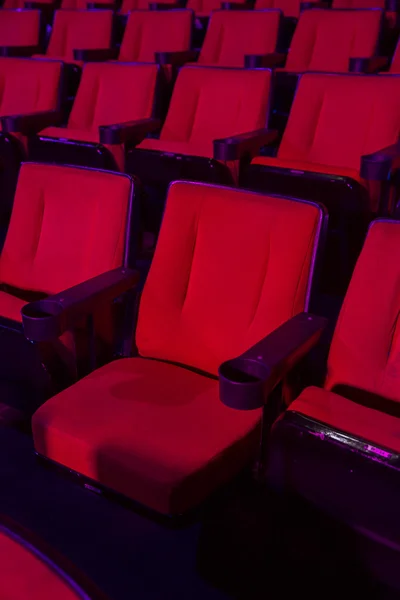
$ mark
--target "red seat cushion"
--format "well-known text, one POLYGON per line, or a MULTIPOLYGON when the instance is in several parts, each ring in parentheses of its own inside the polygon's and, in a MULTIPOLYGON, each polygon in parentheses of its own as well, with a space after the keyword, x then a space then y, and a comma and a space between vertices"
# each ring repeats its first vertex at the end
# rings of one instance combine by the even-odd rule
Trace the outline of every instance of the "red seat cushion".
POLYGON ((175 514, 185 511, 204 499, 214 488, 230 478, 251 458, 257 448, 260 411, 240 412, 227 408, 219 401, 218 381, 170 364, 138 358, 115 361, 98 370, 52 399, 39 409, 33 418, 32 424, 36 451, 162 513, 175 514))
POLYGON ((119 60, 127 62, 155 62, 155 52, 173 52, 189 50, 190 48, 192 21, 192 12, 184 9, 169 11, 134 11, 129 16, 119 53, 119 60))
POLYGON ((59 10, 55 13, 52 31, 46 54, 48 58, 62 57, 63 60, 74 64, 74 49, 82 49, 109 48, 111 43, 113 20, 113 12, 109 10, 99 10, 95 11, 83 10, 59 10))
POLYGON ((383 447, 400 452, 400 419, 377 410, 364 406, 332 392, 320 388, 310 387, 303 391, 299 398, 292 403, 289 410, 296 412, 326 424, 334 429, 342 431, 383 447))

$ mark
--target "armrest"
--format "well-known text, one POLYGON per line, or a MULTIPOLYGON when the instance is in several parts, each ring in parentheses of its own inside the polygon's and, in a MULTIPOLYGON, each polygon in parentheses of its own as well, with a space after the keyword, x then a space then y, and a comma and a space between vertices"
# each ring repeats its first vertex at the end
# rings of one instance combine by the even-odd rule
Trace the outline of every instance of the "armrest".
POLYGON ((102 3, 92 2, 88 2, 87 5, 87 9, 90 10, 102 10, 100 9, 107 10, 114 10, 115 8, 115 4, 114 2, 106 3, 108 4, 102 3))
POLYGON ((186 51, 166 52, 155 52, 155 62, 160 65, 166 65, 181 66, 188 62, 196 62, 198 58, 199 54, 199 50, 190 50, 186 51))
POLYGON ((148 134, 156 131, 161 128, 161 120, 152 118, 130 121, 117 124, 107 125, 99 127, 100 141, 101 144, 121 144, 130 141, 141 140, 148 134))
POLYGON ((235 2, 226 1, 221 3, 221 9, 226 10, 249 10, 249 6, 245 3, 241 3, 235 2))
POLYGON ((178 9, 182 7, 181 3, 180 2, 170 3, 164 3, 150 2, 149 5, 149 10, 169 10, 178 9))
POLYGON ((244 67, 248 69, 253 68, 266 68, 283 67, 286 61, 287 55, 286 53, 271 53, 263 55, 245 55, 244 67))
POLYGON ((54 11, 59 6, 60 2, 55 3, 51 2, 51 3, 42 2, 30 1, 26 1, 23 6, 27 9, 33 9, 42 11, 47 12, 54 11))
POLYGON ((238 160, 246 154, 254 155, 259 152, 260 148, 273 142, 278 136, 278 131, 264 128, 253 131, 226 138, 213 141, 214 153, 214 159, 222 161, 227 161, 238 160))
POLYGON ((220 400, 229 407, 241 410, 249 410, 260 408, 265 405, 269 394, 274 388, 285 376, 317 343, 327 324, 327 319, 302 312, 285 323, 240 356, 225 362, 219 367, 219 382, 220 400))
POLYGON ((0 57, 29 57, 35 54, 41 54, 41 49, 40 45, 34 45, 30 46, 0 46, 0 57))
POLYGON ((385 68, 389 65, 389 61, 388 57, 382 56, 378 56, 374 57, 366 58, 359 57, 349 58, 349 72, 370 74, 379 72, 385 68))
POLYGON ((101 49, 74 49, 74 59, 79 61, 88 62, 102 62, 117 59, 119 53, 118 49, 114 48, 105 48, 101 49))
POLYGON ((361 161, 360 175, 364 180, 386 181, 392 171, 400 166, 400 142, 397 143, 371 154, 362 156, 361 161))
POLYGON ((100 303, 111 303, 117 298, 135 287, 139 279, 139 272, 128 269, 119 268, 107 272, 45 299, 30 303, 24 306, 21 310, 24 333, 28 340, 38 342, 49 341, 57 338, 66 331, 73 329, 82 318, 91 314, 100 303))
POLYGON ((62 122, 62 111, 52 110, 26 114, 0 117, 2 131, 6 133, 21 133, 25 135, 29 135, 37 133, 43 129, 50 126, 56 126, 62 122))

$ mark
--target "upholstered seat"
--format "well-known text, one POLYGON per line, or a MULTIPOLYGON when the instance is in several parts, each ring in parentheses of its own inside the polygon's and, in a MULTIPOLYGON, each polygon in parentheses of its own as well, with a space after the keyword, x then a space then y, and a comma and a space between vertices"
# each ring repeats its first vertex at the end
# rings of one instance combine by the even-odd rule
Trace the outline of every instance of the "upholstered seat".
POLYGON ((233 477, 255 456, 259 440, 260 411, 239 413, 219 403, 217 372, 219 363, 244 349, 305 308, 322 215, 316 205, 281 198, 265 197, 243 191, 201 184, 178 182, 171 186, 155 255, 142 295, 136 332, 139 356, 120 360, 98 370, 50 400, 37 411, 32 422, 36 450, 42 455, 84 475, 100 485, 110 488, 163 514, 177 514, 197 506, 216 488, 233 477))

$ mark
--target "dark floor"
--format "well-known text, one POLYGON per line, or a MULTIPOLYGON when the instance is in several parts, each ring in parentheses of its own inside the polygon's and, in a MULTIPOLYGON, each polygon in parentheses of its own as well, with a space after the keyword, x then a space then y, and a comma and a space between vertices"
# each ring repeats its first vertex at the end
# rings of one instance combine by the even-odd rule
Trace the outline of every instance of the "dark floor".
POLYGON ((104 498, 86 490, 55 472, 42 466, 35 458, 29 437, 15 430, 3 428, 0 432, 0 511, 36 533, 71 560, 90 577, 114 600, 137 600, 158 599, 173 600, 194 599, 224 600, 229 597, 209 586, 196 572, 196 551, 200 528, 199 524, 176 530, 169 529, 104 498))
MULTIPOLYGON (((348 536, 342 536, 336 524, 309 507, 276 496, 270 491, 242 483, 223 492, 196 523, 177 529, 171 529, 90 491, 37 461, 29 436, 10 428, 0 428, 0 511, 36 533, 79 567, 113 600, 181 600, 215 600, 307 597, 318 599, 355 598, 387 599, 386 591, 377 586, 357 557, 358 551, 348 536)), ((390 594, 390 598, 400 598, 399 594, 390 594)))

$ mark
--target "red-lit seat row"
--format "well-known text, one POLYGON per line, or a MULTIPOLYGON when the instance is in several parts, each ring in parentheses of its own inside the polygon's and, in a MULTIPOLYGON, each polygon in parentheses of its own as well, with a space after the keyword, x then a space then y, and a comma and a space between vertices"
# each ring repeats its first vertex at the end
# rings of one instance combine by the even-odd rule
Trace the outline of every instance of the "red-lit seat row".
MULTIPOLYGON (((130 12, 119 52, 112 46, 113 14, 112 10, 57 10, 47 51, 33 58, 0 58, 0 208, 6 235, 0 258, 0 378, 12 378, 16 371, 25 390, 25 416, 31 419, 36 453, 80 476, 95 489, 112 491, 161 514, 176 516, 194 509, 255 459, 266 466, 268 478, 282 489, 291 486, 328 503, 346 479, 351 465, 357 465, 355 480, 362 483, 371 473, 385 490, 397 485, 400 449, 397 439, 399 386, 397 369, 400 229, 398 221, 400 106, 399 52, 395 54, 388 73, 365 75, 352 70, 373 71, 382 29, 383 10, 312 10, 301 12, 287 57, 276 53, 282 17, 280 10, 218 10, 212 13, 203 46, 196 56, 191 47, 192 10, 130 12), (292 372, 319 342, 327 320, 309 312, 312 299, 325 292, 343 295, 347 291, 331 346, 324 387, 302 385, 300 396, 290 385, 292 372), (311 479, 326 476, 326 493, 318 494, 311 479), (289 118, 279 132, 274 129, 275 119, 286 110, 289 118), (81 78, 75 96, 70 94, 72 74, 81 78), (275 408, 280 383, 285 390, 284 403, 275 408)), ((33 47, 40 43, 38 10, 0 11, 0 47, 33 47)), ((340 499, 341 510, 351 512, 352 500, 340 499)))

